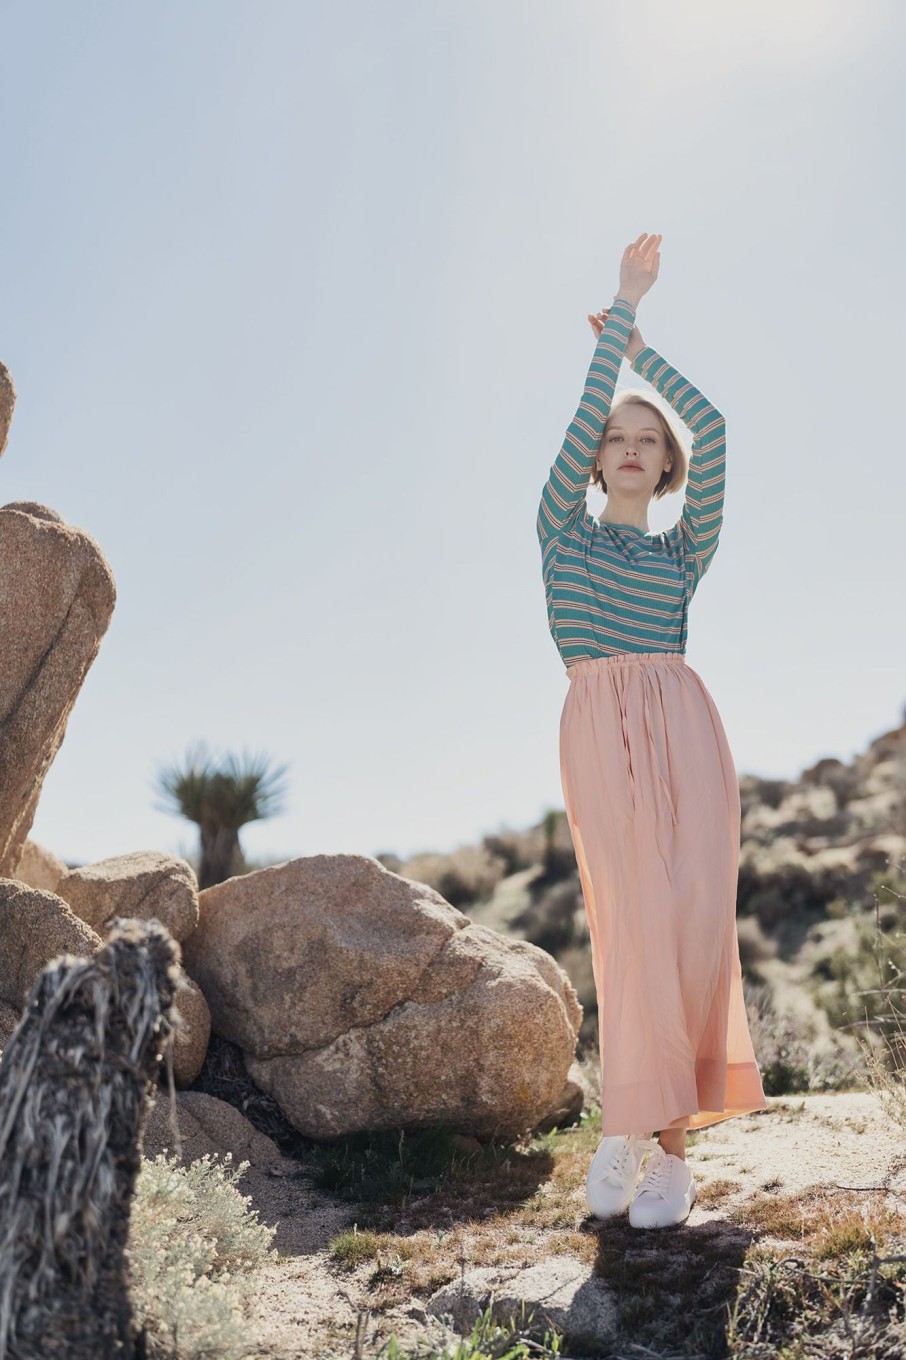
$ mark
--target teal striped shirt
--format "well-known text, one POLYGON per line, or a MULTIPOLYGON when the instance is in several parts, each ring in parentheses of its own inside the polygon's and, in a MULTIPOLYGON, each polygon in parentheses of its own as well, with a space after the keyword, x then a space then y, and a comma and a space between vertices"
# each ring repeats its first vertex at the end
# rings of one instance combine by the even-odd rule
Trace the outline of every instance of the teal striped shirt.
POLYGON ((725 421, 720 412, 651 346, 643 348, 630 366, 667 401, 694 436, 681 518, 668 530, 650 534, 635 526, 600 521, 588 512, 586 496, 621 365, 635 319, 635 309, 627 300, 616 298, 597 342, 580 402, 543 489, 536 522, 550 631, 565 664, 597 656, 646 651, 686 653, 688 605, 715 552, 722 522, 725 480, 725 421))

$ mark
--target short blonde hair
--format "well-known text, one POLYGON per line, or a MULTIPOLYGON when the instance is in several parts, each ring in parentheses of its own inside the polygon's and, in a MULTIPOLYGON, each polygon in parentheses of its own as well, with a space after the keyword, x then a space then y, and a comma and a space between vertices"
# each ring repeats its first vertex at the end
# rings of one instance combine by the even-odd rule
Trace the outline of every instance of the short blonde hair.
MULTIPOLYGON (((664 472, 653 492, 653 498, 659 498, 682 488, 688 476, 689 453, 677 421, 642 391, 634 389, 625 389, 616 396, 606 422, 598 450, 603 447, 609 422, 624 404, 633 404, 646 406, 659 418, 664 434, 668 452, 671 456, 672 466, 669 472, 664 472)), ((606 493, 607 489, 602 470, 596 464, 589 482, 606 493)))

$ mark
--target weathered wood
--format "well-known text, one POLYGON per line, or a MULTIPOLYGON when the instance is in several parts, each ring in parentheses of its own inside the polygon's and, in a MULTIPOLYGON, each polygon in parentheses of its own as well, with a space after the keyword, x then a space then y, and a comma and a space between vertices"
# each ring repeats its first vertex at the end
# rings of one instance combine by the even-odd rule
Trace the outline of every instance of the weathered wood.
POLYGON ((105 947, 90 959, 63 958, 47 965, 30 991, 23 1016, 0 1062, 0 1360, 30 1360, 65 1356, 69 1360, 97 1360, 101 1355, 136 1360, 145 1350, 132 1325, 125 1251, 132 1197, 140 1163, 141 1135, 161 1059, 171 1041, 180 949, 158 922, 116 921, 105 947))

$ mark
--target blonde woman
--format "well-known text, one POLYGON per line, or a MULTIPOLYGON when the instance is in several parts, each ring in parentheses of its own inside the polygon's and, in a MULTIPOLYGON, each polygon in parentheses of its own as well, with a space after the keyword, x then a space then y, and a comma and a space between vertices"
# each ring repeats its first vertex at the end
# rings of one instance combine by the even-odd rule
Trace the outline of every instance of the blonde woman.
POLYGON ((723 516, 726 423, 718 410, 654 348, 645 344, 635 324, 638 306, 659 275, 661 235, 642 234, 622 254, 618 291, 610 308, 588 317, 597 339, 581 400, 542 492, 537 520, 549 625, 569 680, 560 723, 561 779, 589 927, 597 997, 602 1086, 602 1139, 588 1171, 586 1192, 590 1212, 603 1219, 627 1209, 632 1226, 657 1227, 684 1221, 697 1194, 685 1156, 685 1132, 767 1106, 745 1011, 736 925, 736 897, 740 842, 740 798, 734 760, 715 704, 698 673, 685 662, 689 603, 715 555, 723 516), (649 503, 687 483, 681 518, 664 533, 648 529, 649 503), (635 389, 613 396, 623 357, 668 405, 635 389), (585 493, 592 482, 607 492, 606 506, 598 518, 588 512, 585 493), (692 432, 690 457, 667 405, 692 432))

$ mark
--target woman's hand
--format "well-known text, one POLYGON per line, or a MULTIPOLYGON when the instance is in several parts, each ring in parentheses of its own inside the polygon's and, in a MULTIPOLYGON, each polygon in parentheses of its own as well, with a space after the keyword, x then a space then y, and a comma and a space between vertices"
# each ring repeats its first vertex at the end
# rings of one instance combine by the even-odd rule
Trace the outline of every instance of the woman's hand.
MULTIPOLYGON (((637 326, 633 327, 625 352, 625 357, 631 363, 637 354, 646 346, 637 326)), ((602 309, 598 314, 588 314, 588 319, 594 332, 596 340, 600 337, 601 332, 609 314, 609 309, 602 309)))
MULTIPOLYGON (((643 232, 635 242, 626 247, 622 258, 620 272, 620 285, 616 296, 630 302, 635 307, 657 278, 660 264, 659 246, 662 239, 661 234, 649 235, 643 232)), ((634 325, 625 352, 625 357, 631 362, 645 346, 637 327, 634 325)), ((588 319, 598 340, 609 313, 609 309, 602 309, 598 314, 589 314, 588 319)))
POLYGON ((622 258, 620 270, 620 282, 618 294, 637 306, 642 297, 652 286, 658 275, 660 258, 659 251, 662 234, 650 235, 642 233, 636 241, 626 247, 622 258))

